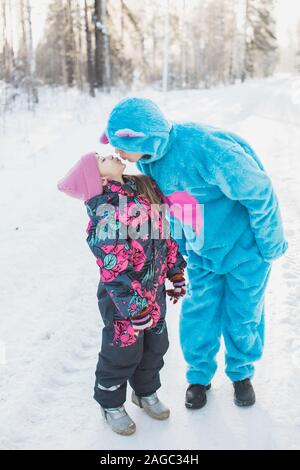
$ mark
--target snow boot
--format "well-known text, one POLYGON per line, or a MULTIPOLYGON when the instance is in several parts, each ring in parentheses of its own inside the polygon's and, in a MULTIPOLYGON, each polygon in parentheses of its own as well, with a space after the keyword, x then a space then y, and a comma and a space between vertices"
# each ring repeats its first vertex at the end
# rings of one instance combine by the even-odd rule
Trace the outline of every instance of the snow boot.
POLYGON ((255 393, 253 387, 249 378, 242 380, 233 382, 234 390, 234 403, 238 406, 250 406, 254 404, 255 402, 255 393))
POLYGON ((207 402, 206 391, 207 391, 211 388, 211 384, 206 385, 198 384, 190 384, 186 392, 186 397, 185 404, 186 408, 191 409, 199 409, 203 407, 204 407, 207 402))
POLYGON ((124 406, 113 408, 102 408, 101 406, 102 413, 107 422, 112 430, 116 433, 122 435, 130 435, 134 433, 136 429, 136 426, 125 410, 124 406))
POLYGON ((156 392, 148 396, 142 396, 140 397, 136 395, 134 391, 132 393, 132 402, 141 408, 143 408, 146 413, 151 417, 158 420, 163 420, 168 419, 170 414, 170 410, 159 400, 156 392))

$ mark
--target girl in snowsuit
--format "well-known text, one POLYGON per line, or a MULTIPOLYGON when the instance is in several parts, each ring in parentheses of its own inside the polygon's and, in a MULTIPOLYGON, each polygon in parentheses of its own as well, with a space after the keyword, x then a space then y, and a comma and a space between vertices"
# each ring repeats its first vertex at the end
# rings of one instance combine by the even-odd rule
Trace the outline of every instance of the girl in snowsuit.
POLYGON ((181 253, 187 256, 187 267, 188 279, 187 294, 183 300, 180 321, 180 338, 182 350, 188 366, 186 375, 189 383, 185 403, 188 408, 200 408, 206 404, 206 392, 217 369, 216 356, 220 346, 220 339, 223 334, 226 348, 226 373, 234 384, 234 402, 240 406, 254 405, 255 396, 251 381, 254 374, 254 362, 261 358, 264 345, 264 296, 273 261, 284 254, 288 246, 284 236, 278 201, 271 182, 259 158, 247 142, 238 135, 220 129, 194 122, 169 122, 152 100, 136 97, 130 97, 122 100, 114 107, 109 117, 106 129, 100 138, 103 144, 110 143, 121 157, 137 164, 138 169, 155 180, 171 204, 192 205, 196 211, 201 212, 204 223, 199 231, 192 219, 186 220, 174 213, 174 237, 179 244, 181 253))
POLYGON ((184 270, 186 263, 178 250, 178 245, 169 235, 168 226, 165 216, 157 207, 164 201, 160 190, 151 178, 140 175, 131 176, 123 175, 125 166, 120 159, 111 156, 104 158, 92 153, 84 156, 57 185, 59 189, 74 197, 84 200, 90 220, 87 230, 87 242, 94 255, 100 270, 100 279, 97 293, 99 309, 103 319, 102 344, 96 371, 96 380, 94 390, 94 398, 100 404, 104 416, 114 431, 121 434, 132 434, 135 430, 135 425, 126 412, 123 405, 126 399, 127 380, 133 389, 132 402, 143 408, 151 417, 161 420, 169 417, 169 410, 158 398, 156 392, 160 385, 159 371, 164 366, 163 357, 169 346, 165 317, 166 313, 166 292, 175 303, 185 293, 184 270), (166 291, 165 282, 167 278, 173 283, 174 288, 166 291))

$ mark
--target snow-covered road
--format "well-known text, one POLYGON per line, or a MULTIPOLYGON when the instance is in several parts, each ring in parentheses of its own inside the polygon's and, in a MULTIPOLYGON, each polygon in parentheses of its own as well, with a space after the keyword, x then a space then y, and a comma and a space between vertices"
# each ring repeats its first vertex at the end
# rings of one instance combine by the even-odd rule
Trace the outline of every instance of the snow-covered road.
MULTIPOLYGON (((232 402, 232 386, 224 374, 222 350, 219 356, 220 366, 208 396, 208 404, 204 409, 192 412, 184 408, 185 380, 185 364, 180 351, 178 336, 179 306, 169 305, 168 321, 171 343, 162 374, 161 398, 171 407, 171 418, 166 422, 155 422, 129 402, 127 408, 137 425, 137 434, 127 438, 114 435, 102 420, 98 406, 92 398, 95 366, 100 342, 101 323, 96 298, 98 270, 85 242, 86 212, 81 202, 67 198, 56 190, 56 182, 80 155, 90 150, 107 151, 97 141, 110 108, 121 96, 116 93, 111 96, 99 95, 95 100, 74 92, 49 92, 42 94, 42 103, 33 116, 21 110, 5 119, 5 135, 1 134, 0 177, 1 198, 0 261, 1 324, 0 329, 0 449, 300 449, 300 224, 300 80, 283 76, 214 90, 170 92, 166 99, 159 93, 152 90, 142 93, 156 100, 171 119, 200 121, 227 128, 240 134, 250 141, 261 157, 272 178, 279 197, 289 248, 285 257, 274 263, 267 299, 265 356, 258 366, 254 383, 257 394, 257 404, 250 409, 239 409, 232 402)), ((128 172, 136 170, 128 166, 128 172)))

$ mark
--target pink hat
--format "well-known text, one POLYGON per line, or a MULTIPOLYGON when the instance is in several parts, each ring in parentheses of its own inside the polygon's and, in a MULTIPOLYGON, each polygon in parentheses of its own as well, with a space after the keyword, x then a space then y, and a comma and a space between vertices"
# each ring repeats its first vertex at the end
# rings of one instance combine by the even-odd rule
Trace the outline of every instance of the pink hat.
POLYGON ((97 160, 96 153, 90 153, 83 156, 69 171, 64 178, 59 181, 57 187, 61 191, 72 197, 86 201, 97 195, 102 194, 103 187, 102 186, 102 181, 97 160))

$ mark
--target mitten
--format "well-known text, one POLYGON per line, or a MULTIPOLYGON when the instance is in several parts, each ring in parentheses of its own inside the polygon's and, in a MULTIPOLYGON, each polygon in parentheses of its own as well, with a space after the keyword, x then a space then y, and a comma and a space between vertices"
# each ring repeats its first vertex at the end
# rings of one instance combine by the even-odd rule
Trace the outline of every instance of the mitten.
POLYGON ((145 329, 151 327, 151 326, 153 322, 151 315, 149 313, 147 308, 144 308, 137 316, 131 317, 131 322, 133 329, 137 332, 145 329))
POLYGON ((176 304, 179 299, 185 295, 186 291, 185 286, 186 288, 184 274, 184 270, 181 270, 181 272, 177 273, 170 277, 170 280, 173 284, 174 289, 168 289, 166 292, 167 294, 173 302, 173 304, 176 304))

